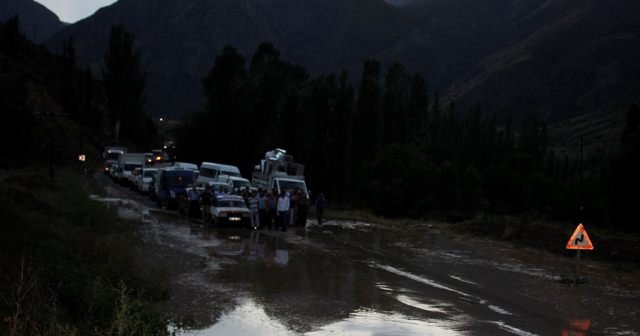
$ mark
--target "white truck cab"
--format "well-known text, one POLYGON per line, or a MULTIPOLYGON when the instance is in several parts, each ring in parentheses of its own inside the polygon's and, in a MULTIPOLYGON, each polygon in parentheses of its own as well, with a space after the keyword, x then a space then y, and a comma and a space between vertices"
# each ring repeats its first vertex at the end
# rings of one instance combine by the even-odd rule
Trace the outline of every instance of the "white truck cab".
POLYGON ((265 153, 265 157, 255 168, 252 178, 253 185, 257 187, 269 190, 276 190, 278 193, 283 192, 290 192, 298 190, 308 197, 308 191, 304 176, 304 165, 295 162, 292 156, 287 154, 285 150, 281 149, 276 149, 265 153))
POLYGON ((145 153, 124 153, 119 156, 118 166, 118 170, 117 179, 121 182, 119 183, 127 184, 131 183, 130 178, 134 169, 144 167, 145 161, 145 153))

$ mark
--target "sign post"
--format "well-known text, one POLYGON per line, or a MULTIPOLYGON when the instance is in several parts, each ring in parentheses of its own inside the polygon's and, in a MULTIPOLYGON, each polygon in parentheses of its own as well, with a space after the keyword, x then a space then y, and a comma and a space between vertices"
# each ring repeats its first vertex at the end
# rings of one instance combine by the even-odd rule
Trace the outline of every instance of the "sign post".
POLYGON ((575 284, 577 285, 579 281, 580 265, 581 250, 593 250, 594 247, 582 223, 580 223, 575 230, 568 242, 567 241, 566 249, 570 249, 577 250, 576 261, 576 275, 575 284))

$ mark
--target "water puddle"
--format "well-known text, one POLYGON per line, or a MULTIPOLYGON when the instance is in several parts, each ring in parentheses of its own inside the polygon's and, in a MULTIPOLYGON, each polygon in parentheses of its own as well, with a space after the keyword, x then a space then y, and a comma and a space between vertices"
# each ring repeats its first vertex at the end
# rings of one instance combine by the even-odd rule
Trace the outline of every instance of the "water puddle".
POLYGON ((356 336, 393 335, 432 335, 437 336, 464 335, 464 333, 455 330, 457 326, 455 322, 439 321, 435 322, 421 319, 416 319, 397 313, 385 313, 369 310, 362 309, 351 313, 349 317, 344 320, 323 326, 314 331, 303 334, 307 336, 343 335, 356 336))
POLYGON ((425 284, 432 287, 444 290, 458 294, 464 297, 472 297, 470 294, 448 287, 430 279, 423 277, 417 275, 409 272, 403 271, 394 267, 385 265, 381 265, 373 264, 372 266, 403 277, 425 284))
POLYGON ((169 327, 169 332, 173 333, 177 336, 242 336, 246 335, 259 336, 269 336, 280 335, 285 336, 298 334, 291 331, 283 324, 279 321, 272 318, 266 314, 264 307, 249 299, 244 299, 231 311, 223 313, 216 324, 208 328, 201 330, 181 330, 173 326, 169 327))
POLYGON ((398 301, 408 306, 410 306, 427 312, 434 313, 446 314, 446 311, 436 305, 432 305, 424 303, 419 302, 416 300, 406 295, 399 295, 395 297, 398 301))
POLYGON ((517 336, 539 336, 536 334, 534 334, 517 328, 509 325, 505 323, 502 321, 481 321, 490 324, 496 325, 497 326, 501 329, 510 333, 517 336))
POLYGON ((388 335, 459 335, 476 334, 530 336, 589 331, 589 335, 638 335, 637 288, 605 283, 596 289, 595 284, 578 288, 562 286, 547 280, 556 278, 566 263, 555 263, 534 255, 533 262, 511 257, 514 252, 490 249, 490 245, 468 249, 426 230, 422 232, 399 232, 363 222, 330 221, 319 227, 311 219, 308 228, 292 227, 289 232, 253 231, 234 228, 213 228, 155 208, 148 201, 119 198, 103 198, 93 195, 93 199, 115 208, 119 216, 138 223, 149 252, 148 259, 165 268, 171 277, 172 295, 171 319, 180 322, 168 328, 173 334, 186 336, 243 335, 300 335, 304 336, 347 335, 361 336, 388 335), (592 325, 583 321, 567 323, 567 316, 589 317, 592 325))

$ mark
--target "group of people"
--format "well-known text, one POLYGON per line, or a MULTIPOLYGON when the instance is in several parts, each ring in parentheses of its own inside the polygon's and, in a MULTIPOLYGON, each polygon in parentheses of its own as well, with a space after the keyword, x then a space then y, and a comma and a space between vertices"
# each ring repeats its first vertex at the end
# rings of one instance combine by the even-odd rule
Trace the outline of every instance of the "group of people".
MULTIPOLYGON (((251 227, 255 230, 265 228, 270 230, 274 228, 286 232, 289 225, 297 225, 302 226, 306 225, 310 201, 307 194, 297 189, 292 192, 282 192, 278 193, 275 189, 271 191, 260 189, 257 191, 252 191, 245 189, 239 193, 244 199, 251 213, 251 227)), ((212 205, 215 199, 215 195, 209 186, 206 186, 203 192, 198 192, 195 188, 191 188, 187 195, 190 205, 190 216, 198 212, 201 205, 205 207, 212 205)), ((316 198, 315 202, 318 224, 322 225, 324 209, 326 206, 326 198, 322 192, 316 198)))
POLYGON ((310 203, 308 197, 299 190, 296 190, 291 193, 287 192, 282 192, 278 194, 275 190, 268 192, 264 190, 260 190, 256 192, 246 193, 243 195, 247 201, 249 208, 252 213, 252 227, 255 229, 265 228, 269 230, 274 228, 283 231, 287 231, 288 226, 293 225, 305 226, 307 219, 308 210, 310 203))

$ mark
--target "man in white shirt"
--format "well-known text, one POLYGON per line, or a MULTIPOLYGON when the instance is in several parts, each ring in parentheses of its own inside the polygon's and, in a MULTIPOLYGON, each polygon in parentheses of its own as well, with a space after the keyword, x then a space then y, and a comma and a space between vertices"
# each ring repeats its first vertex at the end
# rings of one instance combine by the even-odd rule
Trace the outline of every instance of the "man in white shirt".
POLYGON ((290 200, 288 196, 284 191, 280 193, 280 196, 277 201, 278 221, 279 228, 283 231, 287 231, 288 219, 288 215, 290 204, 290 200))

